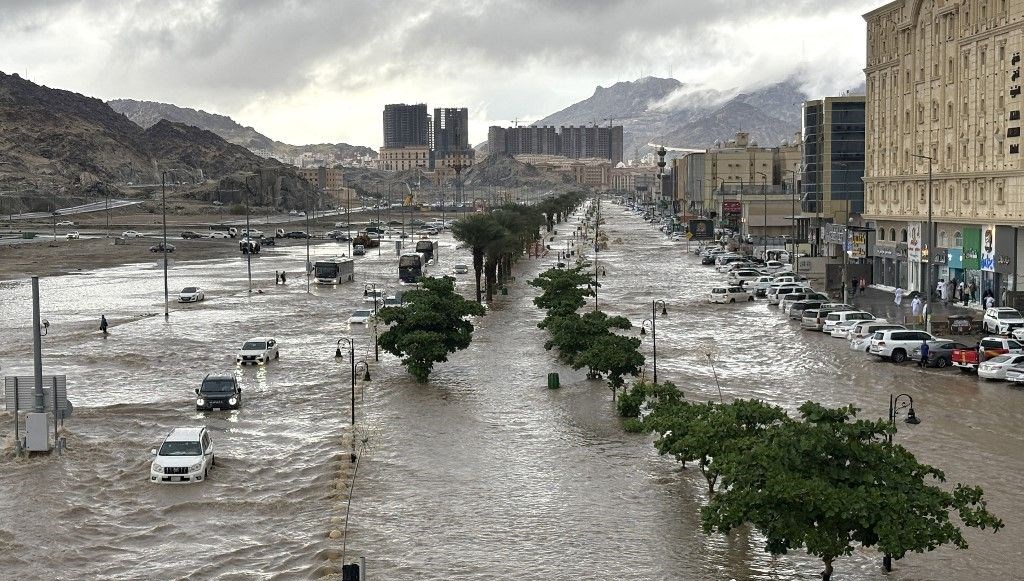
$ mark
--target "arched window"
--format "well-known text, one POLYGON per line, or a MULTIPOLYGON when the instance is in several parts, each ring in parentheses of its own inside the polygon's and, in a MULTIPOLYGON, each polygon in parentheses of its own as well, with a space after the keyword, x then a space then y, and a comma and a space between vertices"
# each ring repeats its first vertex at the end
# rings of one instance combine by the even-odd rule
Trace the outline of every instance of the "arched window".
POLYGON ((960 231, 956 231, 953 236, 953 247, 962 247, 963 243, 962 234, 960 231))
POLYGON ((884 228, 880 228, 878 232, 878 240, 883 241, 885 240, 885 236, 886 232, 884 228))
POLYGON ((896 232, 894 228, 890 228, 889 239, 892 241, 896 241, 896 232))
POLYGON ((939 233, 939 246, 945 248, 943 247, 947 247, 948 239, 948 233, 944 231, 939 233))
POLYGON ((901 229, 901 241, 906 244, 908 240, 907 231, 906 229, 901 229))

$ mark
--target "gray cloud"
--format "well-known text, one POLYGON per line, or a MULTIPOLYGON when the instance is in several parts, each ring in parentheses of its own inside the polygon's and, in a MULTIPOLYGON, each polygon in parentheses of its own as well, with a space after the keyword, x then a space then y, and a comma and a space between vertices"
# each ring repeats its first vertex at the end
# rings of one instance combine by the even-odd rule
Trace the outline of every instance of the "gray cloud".
MULTIPOLYGON (((78 73, 61 72, 62 87, 109 97, 128 97, 210 103, 230 114, 258 100, 285 99, 322 89, 365 98, 388 87, 410 82, 433 82, 462 87, 464 102, 488 102, 492 115, 510 115, 532 102, 542 111, 552 108, 564 87, 550 87, 554 82, 581 89, 585 98, 596 83, 635 78, 641 69, 692 71, 721 66, 729 76, 755 84, 764 82, 765 62, 738 62, 723 30, 799 15, 810 22, 837 13, 861 14, 879 3, 862 0, 796 0, 779 4, 755 0, 587 0, 405 0, 401 2, 306 0, 215 0, 154 3, 146 0, 5 0, 0 6, 0 34, 13 44, 25 39, 64 49, 69 59, 79 59, 78 73), (80 54, 74 38, 66 35, 64 22, 82 25, 91 42, 105 47, 101 53, 80 54), (502 89, 502 95, 490 92, 491 86, 502 89), (509 94, 520 86, 523 94, 509 94)), ((0 70, 45 69, 55 63, 26 61, 39 57, 31 52, 0 54, 0 70)), ((770 74, 784 76, 800 63, 771 63, 770 74)), ((779 38, 780 43, 800 42, 792 38, 779 38)), ((380 94, 381 103, 394 95, 380 94)), ((863 55, 862 45, 852 50, 863 55)))

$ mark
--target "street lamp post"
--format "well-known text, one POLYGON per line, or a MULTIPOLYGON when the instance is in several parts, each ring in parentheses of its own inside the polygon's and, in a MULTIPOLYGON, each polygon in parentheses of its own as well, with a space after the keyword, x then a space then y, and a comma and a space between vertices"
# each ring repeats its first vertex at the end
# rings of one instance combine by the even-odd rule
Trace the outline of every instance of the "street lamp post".
POLYGON ((762 259, 767 260, 767 238, 768 229, 767 194, 766 189, 767 175, 762 172, 754 172, 762 177, 762 192, 764 204, 763 209, 763 254, 762 259))
POLYGON ((796 226, 795 203, 797 196, 797 187, 798 189, 797 172, 794 170, 783 170, 783 172, 787 172, 793 174, 793 187, 791 190, 791 244, 790 263, 795 265, 796 243, 796 226))
POLYGON ((162 231, 163 239, 162 245, 163 265, 163 273, 165 297, 165 319, 169 318, 169 296, 168 273, 168 261, 166 209, 166 178, 167 171, 161 171, 161 178, 162 202, 162 231))
MULTIPOLYGON (((923 280, 924 300, 924 310, 926 321, 926 327, 929 331, 931 326, 927 324, 927 319, 930 318, 930 306, 931 290, 930 273, 932 248, 934 237, 933 226, 932 197, 933 167, 935 159, 929 156, 911 154, 912 157, 923 159, 928 161, 928 184, 927 188, 928 202, 928 218, 925 238, 922 242, 922 247, 928 249, 928 264, 923 268, 924 272, 923 280)), ((922 257, 922 263, 924 263, 923 256, 922 257)))
POLYGON ((347 343, 348 347, 350 364, 351 381, 350 420, 352 450, 350 456, 350 461, 354 463, 357 458, 355 451, 355 390, 356 374, 358 365, 364 366, 365 373, 363 379, 365 381, 370 381, 370 377, 368 364, 363 360, 356 362, 354 354, 354 343, 351 338, 342 338, 337 340, 335 357, 340 359, 343 355, 340 346, 343 341, 347 343))
POLYGON ((377 294, 376 283, 364 283, 364 297, 369 295, 369 291, 373 291, 374 305, 373 309, 374 315, 374 339, 375 361, 379 362, 379 350, 377 338, 377 329, 376 320, 378 309, 378 300, 387 292, 382 289, 381 295, 377 294))
POLYGON ((657 385, 657 359, 656 336, 656 320, 658 315, 657 310, 657 306, 661 305, 661 316, 667 316, 667 309, 665 301, 661 300, 652 301, 652 315, 651 319, 643 321, 641 325, 640 336, 646 335, 645 324, 649 322, 651 327, 653 354, 653 381, 657 385))
MULTIPOLYGON (((919 425, 921 421, 916 414, 913 405, 913 398, 908 394, 903 393, 895 396, 891 394, 889 399, 888 420, 893 427, 893 431, 887 435, 887 443, 892 444, 896 423, 896 418, 899 411, 906 408, 907 412, 906 423, 912 425, 919 425)), ((892 568, 892 555, 887 553, 883 557, 883 567, 887 572, 891 572, 892 568)))

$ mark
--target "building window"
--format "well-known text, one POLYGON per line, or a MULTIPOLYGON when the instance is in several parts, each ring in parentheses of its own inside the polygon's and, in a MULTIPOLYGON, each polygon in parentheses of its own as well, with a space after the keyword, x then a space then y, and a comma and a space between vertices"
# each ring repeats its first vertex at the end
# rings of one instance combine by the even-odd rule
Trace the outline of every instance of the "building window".
POLYGON ((901 242, 905 243, 908 241, 907 234, 907 230, 905 229, 901 229, 901 242))
POLYGON ((886 229, 882 228, 878 230, 878 238, 881 242, 885 240, 885 230, 886 229))
POLYGON ((959 231, 955 231, 953 237, 953 247, 956 248, 962 247, 962 233, 959 231))
POLYGON ((1011 144, 1009 147, 1009 153, 1011 154, 1015 154, 1019 153, 1019 144, 1011 144))
POLYGON ((939 233, 939 246, 945 248, 948 244, 948 233, 944 231, 939 233))
POLYGON ((986 199, 986 194, 985 187, 983 184, 978 186, 978 194, 979 192, 978 200, 979 204, 985 204, 987 200, 986 199))
MULTIPOLYGON (((963 190, 962 202, 967 203, 969 202, 969 196, 970 190, 969 186, 965 184, 963 190)), ((951 190, 952 192, 952 187, 951 190)))
POLYGON ((954 189, 951 185, 948 190, 948 205, 952 208, 954 204, 955 200, 955 194, 954 189))
POLYGON ((996 190, 996 203, 1001 204, 1005 203, 1004 194, 1004 189, 1002 186, 998 186, 996 190))
POLYGON ((1020 135, 1020 127, 1011 127, 1007 129, 1007 137, 1019 137, 1020 135))
POLYGON ((1012 121, 1020 120, 1020 111, 1018 110, 1011 110, 1009 113, 1009 120, 1012 121))
POLYGON ((896 233, 894 228, 890 228, 889 240, 894 241, 896 240, 896 233))

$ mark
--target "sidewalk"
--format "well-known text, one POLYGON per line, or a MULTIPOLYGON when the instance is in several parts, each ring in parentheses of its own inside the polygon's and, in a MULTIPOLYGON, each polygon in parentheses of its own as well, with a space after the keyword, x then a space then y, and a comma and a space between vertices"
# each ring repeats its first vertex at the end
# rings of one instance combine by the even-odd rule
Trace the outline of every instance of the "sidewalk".
MULTIPOLYGON (((902 305, 898 306, 894 303, 894 290, 887 287, 871 286, 862 293, 858 292, 857 296, 852 298, 851 304, 893 322, 903 323, 905 317, 911 315, 911 299, 906 296, 903 297, 902 305)), ((965 315, 970 316, 975 320, 980 320, 983 315, 980 304, 976 302, 970 303, 969 307, 963 307, 962 303, 955 305, 951 303, 945 305, 940 301, 934 301, 930 304, 932 319, 945 319, 951 315, 965 315)))

